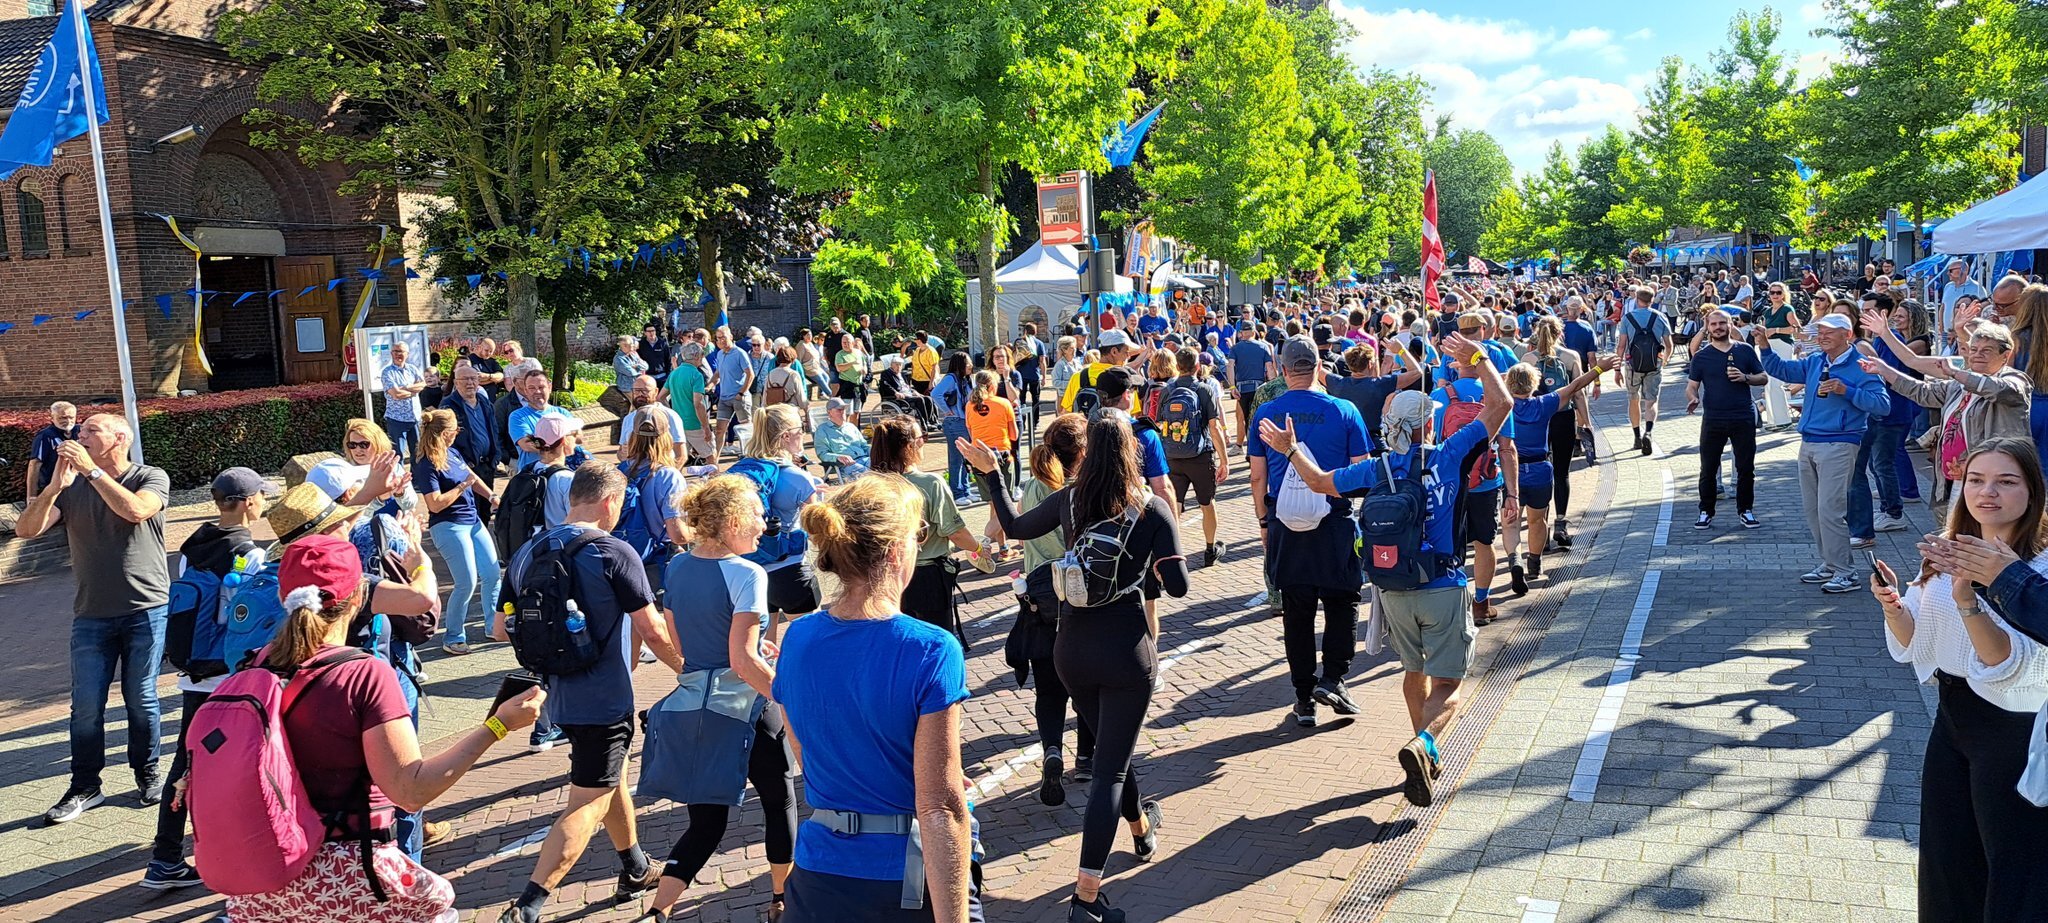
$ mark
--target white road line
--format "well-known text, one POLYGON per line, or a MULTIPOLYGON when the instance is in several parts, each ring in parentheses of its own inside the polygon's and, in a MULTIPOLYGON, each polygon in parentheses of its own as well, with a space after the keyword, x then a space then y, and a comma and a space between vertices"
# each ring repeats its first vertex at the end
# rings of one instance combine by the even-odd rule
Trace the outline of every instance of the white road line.
POLYGON ((1567 794, 1570 800, 1591 803, 1594 798, 1610 740, 1618 722, 1636 664, 1639 660, 1642 637, 1661 576, 1661 570, 1653 569, 1646 572, 1598 708, 1591 724, 1567 794))
POLYGON ((1662 547, 1667 545, 1670 532, 1675 494, 1674 477, 1670 469, 1667 465, 1661 469, 1662 481, 1662 490, 1658 521, 1653 541, 1653 547, 1662 547))
POLYGON ((492 854, 492 859, 497 859, 523 852, 543 842, 551 830, 551 825, 547 825, 536 830, 528 835, 501 848, 492 854))
POLYGON ((1555 923, 1561 908, 1560 902, 1522 896, 1517 898, 1517 902, 1525 907, 1520 923, 1555 923))

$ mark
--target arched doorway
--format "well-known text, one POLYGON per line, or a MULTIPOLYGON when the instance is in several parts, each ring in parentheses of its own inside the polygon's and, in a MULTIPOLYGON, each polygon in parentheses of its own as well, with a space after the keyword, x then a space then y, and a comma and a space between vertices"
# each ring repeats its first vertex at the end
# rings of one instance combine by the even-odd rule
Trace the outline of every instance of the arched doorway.
POLYGON ((255 165, 227 148, 240 146, 215 142, 202 152, 194 176, 194 205, 199 220, 184 231, 201 246, 197 284, 204 290, 221 293, 208 298, 200 332, 212 369, 208 388, 217 391, 271 386, 286 382, 286 370, 280 347, 279 304, 266 295, 241 299, 241 292, 266 292, 277 287, 274 260, 283 254, 282 234, 270 225, 283 219, 283 209, 275 190, 255 165))

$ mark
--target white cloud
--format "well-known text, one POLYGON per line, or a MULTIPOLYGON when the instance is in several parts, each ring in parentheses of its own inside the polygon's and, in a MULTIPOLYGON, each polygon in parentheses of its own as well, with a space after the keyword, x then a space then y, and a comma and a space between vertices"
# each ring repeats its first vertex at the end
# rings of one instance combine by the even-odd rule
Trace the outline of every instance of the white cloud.
POLYGON ((1830 51, 1818 50, 1800 54, 1792 63, 1796 71, 1796 87, 1802 89, 1827 76, 1832 69, 1836 55, 1830 51))
POLYGON ((1652 29, 1646 27, 1632 32, 1625 36, 1625 40, 1631 42, 1645 42, 1651 40, 1656 36, 1652 29))
POLYGON ((1462 61, 1478 64, 1512 63, 1533 57, 1551 40, 1552 32, 1540 31, 1514 20, 1469 19, 1461 16, 1446 17, 1426 10, 1400 9, 1379 13, 1335 0, 1329 6, 1334 15, 1348 20, 1360 31, 1353 56, 1362 63, 1400 70, 1443 59, 1449 49, 1462 61))
POLYGON ((1614 42, 1613 34, 1606 29, 1595 27, 1572 29, 1561 39, 1551 44, 1548 49, 1551 54, 1575 54, 1596 56, 1611 63, 1620 63, 1626 58, 1623 49, 1614 42))

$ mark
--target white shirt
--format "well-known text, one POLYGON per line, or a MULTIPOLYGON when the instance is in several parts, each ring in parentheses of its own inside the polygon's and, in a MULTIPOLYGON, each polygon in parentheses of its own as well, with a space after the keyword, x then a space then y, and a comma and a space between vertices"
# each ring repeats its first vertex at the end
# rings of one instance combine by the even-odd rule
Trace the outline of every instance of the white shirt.
MULTIPOLYGON (((1913 617, 1915 629, 1911 644, 1902 646, 1887 627, 1884 632, 1888 649, 1896 662, 1912 664, 1919 682, 1928 683, 1936 670, 1967 680, 1971 689, 1988 702, 2011 712, 2037 713, 2048 700, 2048 649, 2013 629, 1994 613, 1980 595, 1976 604, 1985 610, 1983 617, 2008 636, 2012 651, 2003 663, 1991 667, 1978 658, 1953 600, 1950 576, 1936 574, 1924 587, 1908 587, 1901 602, 1913 617)), ((2048 552, 2028 562, 2038 572, 2048 575, 2048 552)))

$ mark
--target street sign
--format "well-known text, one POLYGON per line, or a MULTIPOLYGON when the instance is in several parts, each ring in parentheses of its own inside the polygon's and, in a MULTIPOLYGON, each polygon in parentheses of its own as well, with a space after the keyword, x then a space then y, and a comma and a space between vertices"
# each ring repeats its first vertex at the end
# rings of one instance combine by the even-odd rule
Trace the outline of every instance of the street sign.
POLYGON ((1086 171, 1069 171, 1056 177, 1040 180, 1038 184, 1039 227, 1041 242, 1046 245, 1083 246, 1092 232, 1093 219, 1088 178, 1086 171))

